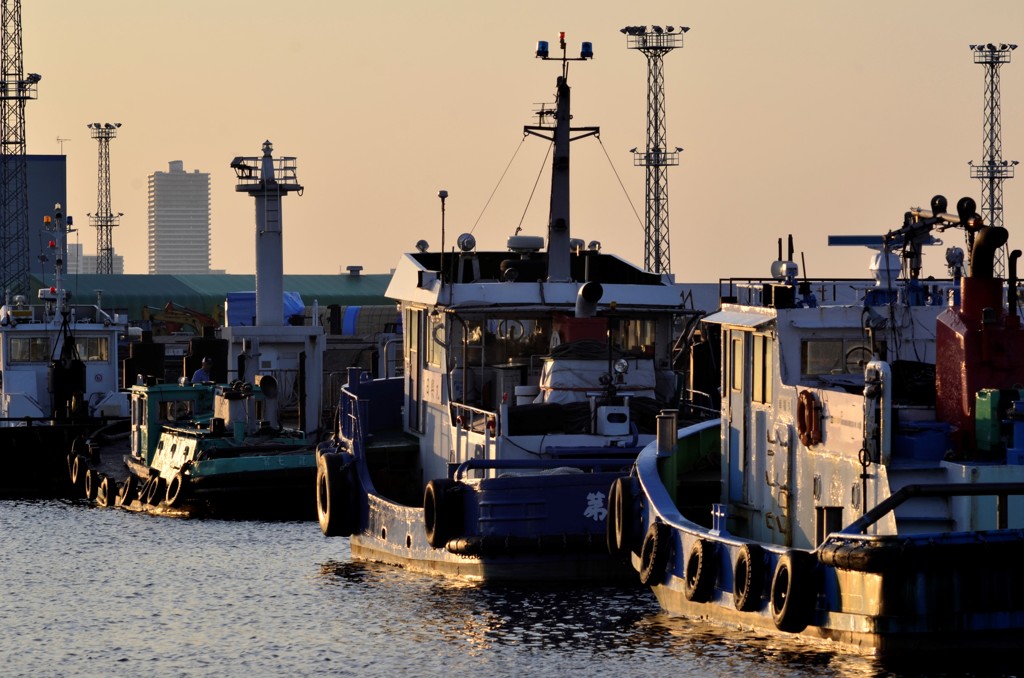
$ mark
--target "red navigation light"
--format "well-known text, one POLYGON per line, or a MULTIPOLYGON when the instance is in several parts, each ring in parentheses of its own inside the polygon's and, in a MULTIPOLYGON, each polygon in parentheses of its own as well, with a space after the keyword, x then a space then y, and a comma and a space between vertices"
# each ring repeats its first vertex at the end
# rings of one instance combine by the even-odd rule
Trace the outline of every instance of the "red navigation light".
POLYGON ((50 240, 47 245, 51 248, 55 248, 56 246, 56 244, 54 240, 50 240))

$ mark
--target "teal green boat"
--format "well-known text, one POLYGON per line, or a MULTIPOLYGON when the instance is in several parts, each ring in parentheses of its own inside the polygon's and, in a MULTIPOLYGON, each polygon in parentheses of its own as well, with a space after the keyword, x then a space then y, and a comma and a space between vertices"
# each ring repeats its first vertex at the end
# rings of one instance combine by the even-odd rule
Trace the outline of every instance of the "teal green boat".
POLYGON ((281 427, 278 422, 277 381, 271 377, 263 377, 256 385, 237 381, 231 384, 164 384, 138 385, 131 387, 131 452, 124 457, 130 475, 118 490, 117 504, 130 508, 191 514, 196 512, 243 517, 278 518, 310 518, 315 517, 315 441, 300 430, 281 427))

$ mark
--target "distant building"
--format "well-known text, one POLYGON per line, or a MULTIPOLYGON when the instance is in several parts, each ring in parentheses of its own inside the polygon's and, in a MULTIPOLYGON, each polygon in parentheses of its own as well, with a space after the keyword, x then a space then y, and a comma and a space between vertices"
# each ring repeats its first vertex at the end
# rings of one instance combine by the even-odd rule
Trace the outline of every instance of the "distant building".
POLYGON ((170 161, 168 172, 156 172, 148 177, 148 273, 153 274, 206 274, 210 272, 211 243, 210 175, 196 170, 191 173, 185 172, 182 161, 170 161))
MULTIPOLYGON (((67 256, 64 269, 69 275, 74 274, 93 274, 97 272, 97 255, 85 255, 83 252, 83 245, 80 243, 67 243, 67 256)), ((124 266, 124 257, 113 252, 112 271, 113 274, 123 275, 125 273, 124 266)))

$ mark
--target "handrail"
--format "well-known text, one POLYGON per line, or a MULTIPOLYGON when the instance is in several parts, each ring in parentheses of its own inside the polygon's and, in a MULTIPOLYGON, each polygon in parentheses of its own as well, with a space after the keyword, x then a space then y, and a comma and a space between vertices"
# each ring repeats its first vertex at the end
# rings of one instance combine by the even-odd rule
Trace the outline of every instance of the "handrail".
POLYGON ((982 496, 997 495, 997 529, 1007 529, 1007 495, 1024 495, 1024 482, 996 482, 994 483, 963 483, 915 484, 904 486, 871 509, 858 519, 836 533, 842 535, 851 535, 864 534, 866 529, 910 499, 917 497, 982 496))
POLYGON ((633 460, 617 459, 592 459, 533 459, 505 460, 471 459, 461 463, 454 471, 453 479, 458 480, 469 470, 478 469, 511 470, 516 469, 545 469, 567 467, 621 467, 633 465, 633 460))

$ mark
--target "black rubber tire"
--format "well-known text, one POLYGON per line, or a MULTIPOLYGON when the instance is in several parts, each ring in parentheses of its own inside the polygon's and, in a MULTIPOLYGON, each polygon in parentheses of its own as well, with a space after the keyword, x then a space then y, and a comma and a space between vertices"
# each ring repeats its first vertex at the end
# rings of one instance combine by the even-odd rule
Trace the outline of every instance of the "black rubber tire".
POLYGON ((634 501, 631 478, 627 477, 615 478, 610 488, 608 502, 609 508, 606 532, 607 550, 613 555, 625 557, 634 549, 636 539, 635 534, 633 505, 634 501))
POLYGON ((180 469, 167 484, 165 496, 165 500, 168 505, 173 508, 177 508, 183 504, 187 496, 188 486, 188 478, 180 469))
POLYGON ((463 514, 462 499, 457 491, 458 483, 448 479, 432 479, 427 483, 424 493, 424 527, 428 544, 434 548, 444 548, 451 539, 463 536, 463 514))
POLYGON ((97 493, 97 503, 103 507, 112 507, 115 503, 118 489, 116 481, 111 477, 107 475, 101 475, 99 486, 97 493))
POLYGON ((713 594, 717 571, 716 549, 714 543, 707 540, 698 538, 693 544, 689 552, 685 566, 684 591, 685 597, 690 601, 703 603, 709 601, 713 594))
POLYGON ((783 554, 778 561, 773 575, 770 594, 770 603, 773 620, 778 629, 785 632, 798 633, 804 630, 811 621, 815 596, 814 576, 815 572, 815 555, 806 552, 791 550, 783 554))
POLYGON ((119 487, 116 502, 116 506, 129 506, 137 497, 138 480, 136 475, 129 474, 124 483, 119 487))
POLYGON ((100 481, 99 473, 95 470, 90 468, 86 472, 84 478, 84 494, 87 499, 91 501, 96 500, 100 481))
POLYGON ((639 574, 641 584, 646 586, 661 583, 669 557, 671 530, 668 525, 656 521, 651 524, 644 538, 640 553, 641 567, 639 574))
POLYGON ((147 504, 154 506, 159 505, 165 494, 166 482, 161 476, 155 476, 150 479, 144 500, 147 504))
POLYGON ((83 455, 75 455, 72 463, 71 474, 71 481, 74 486, 84 491, 85 476, 89 468, 88 459, 83 455))
POLYGON ((744 544, 740 549, 734 569, 734 604, 737 610, 747 612, 755 610, 759 607, 764 586, 764 576, 765 566, 763 549, 758 544, 744 544))
POLYGON ((352 463, 346 463, 346 454, 329 452, 318 456, 317 463, 316 490, 316 500, 318 519, 323 534, 330 537, 341 536, 351 536, 356 530, 358 517, 352 463))

